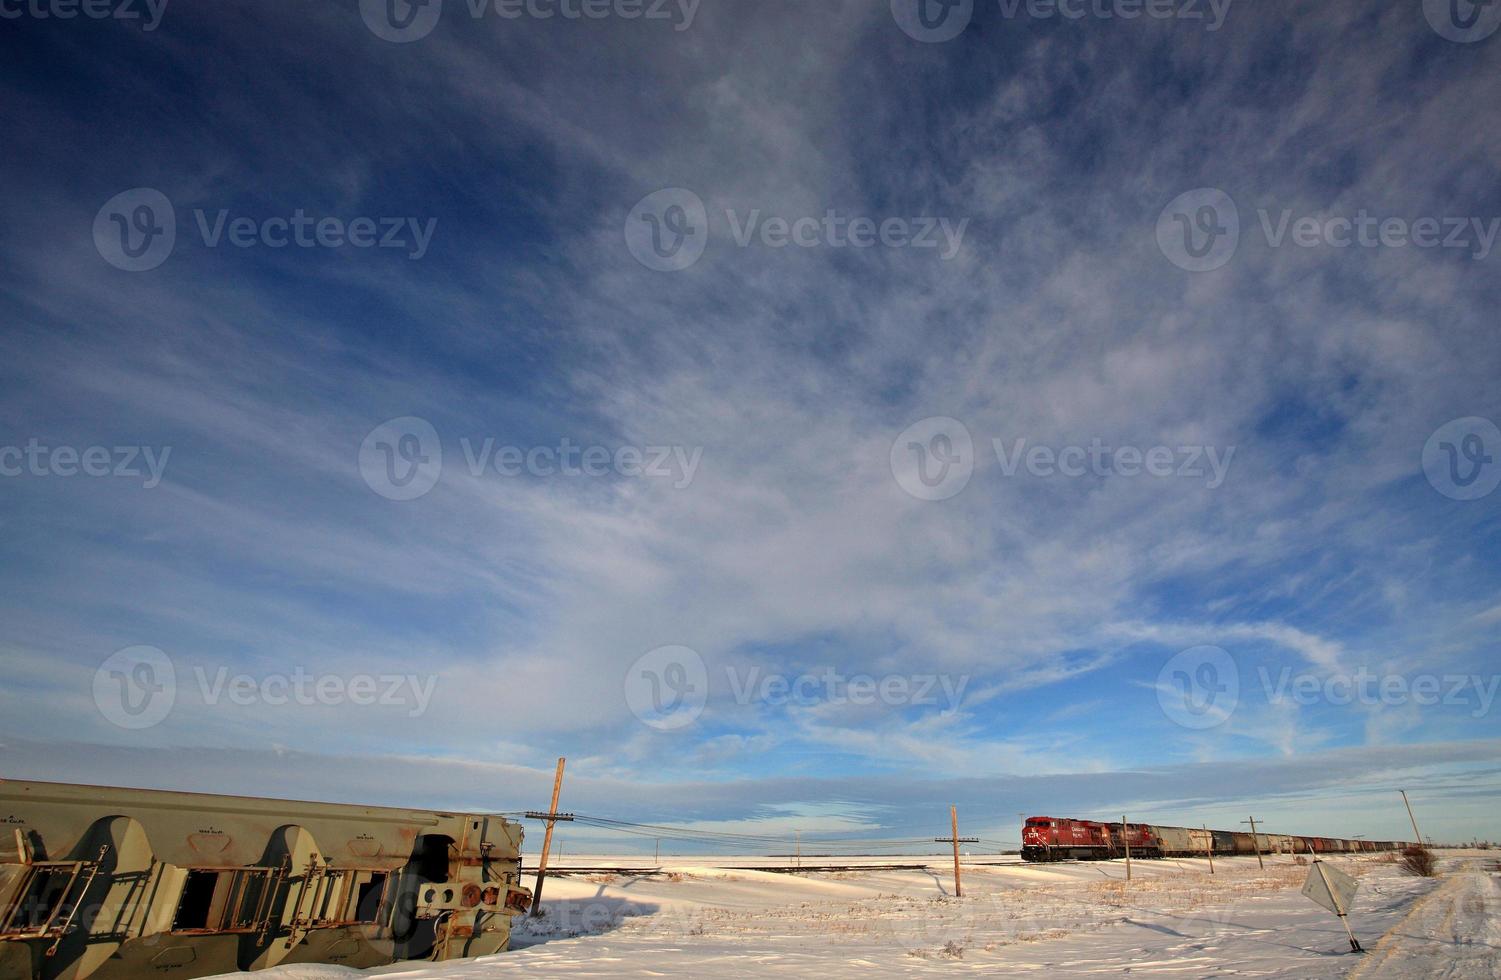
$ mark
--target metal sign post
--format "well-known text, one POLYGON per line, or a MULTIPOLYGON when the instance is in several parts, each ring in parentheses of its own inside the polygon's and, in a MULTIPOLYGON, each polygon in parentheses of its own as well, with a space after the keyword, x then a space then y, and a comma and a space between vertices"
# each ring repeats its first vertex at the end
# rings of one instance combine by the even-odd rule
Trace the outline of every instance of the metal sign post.
POLYGON ((1362 947, 1348 924, 1347 915, 1358 886, 1357 881, 1337 868, 1331 867, 1315 856, 1308 878, 1302 890, 1302 894, 1321 906, 1335 913, 1346 931, 1352 952, 1363 952, 1362 947))

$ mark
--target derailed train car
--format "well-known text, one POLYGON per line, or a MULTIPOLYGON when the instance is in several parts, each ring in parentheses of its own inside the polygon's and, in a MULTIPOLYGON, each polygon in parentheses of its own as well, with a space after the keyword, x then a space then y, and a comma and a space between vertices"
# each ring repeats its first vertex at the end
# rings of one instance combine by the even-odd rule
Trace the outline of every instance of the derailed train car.
POLYGON ((1357 840, 1187 828, 1143 824, 1117 823, 1040 816, 1027 818, 1022 829, 1022 859, 1035 862, 1120 858, 1128 851, 1134 857, 1149 858, 1218 855, 1282 854, 1366 852, 1399 850, 1407 845, 1402 842, 1357 840))
POLYGON ((140 980, 159 977, 189 978, 296 963, 333 963, 361 969, 402 960, 443 960, 500 952, 508 947, 511 917, 530 908, 531 893, 520 885, 521 825, 499 816, 0 780, 0 980, 140 980))

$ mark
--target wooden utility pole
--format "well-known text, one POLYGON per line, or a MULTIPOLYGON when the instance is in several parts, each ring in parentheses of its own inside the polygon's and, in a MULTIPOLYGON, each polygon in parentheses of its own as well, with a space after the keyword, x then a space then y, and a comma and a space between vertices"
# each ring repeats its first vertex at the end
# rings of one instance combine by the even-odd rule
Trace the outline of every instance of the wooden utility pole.
POLYGON ((801 863, 800 829, 799 831, 795 831, 796 839, 796 866, 800 869, 801 863))
POLYGON ((1126 817, 1123 814, 1122 823, 1122 840, 1124 848, 1126 867, 1126 879, 1128 882, 1132 879, 1131 860, 1130 856, 1129 839, 1126 817))
POLYGON ((1423 839, 1418 829, 1412 809, 1405 790, 1399 790, 1404 801, 1414 832, 1414 843, 1420 847, 1423 843, 1423 839))
POLYGON ((1264 865, 1257 835, 1254 816, 1248 820, 1240 822, 1250 824, 1253 843, 1258 861, 1259 867, 1264 870, 1264 865))
POLYGON ((962 887, 960 877, 960 868, 959 837, 957 823, 957 807, 951 804, 951 836, 953 843, 953 850, 955 885, 955 897, 962 897, 962 887))
POLYGON ((1206 851, 1209 862, 1209 871, 1212 876, 1214 874, 1213 853, 1213 836, 1207 829, 1207 824, 1203 824, 1203 829, 1206 839, 1206 851))
POLYGON ((960 838, 958 834, 956 806, 951 806, 951 838, 935 838, 934 842, 947 843, 952 843, 953 847, 955 897, 962 897, 959 846, 960 842, 979 843, 979 838, 960 838))
POLYGON ((546 821, 546 828, 533 895, 531 914, 535 917, 540 915, 544 880, 548 865, 549 853, 555 822, 559 820, 570 821, 574 819, 572 814, 559 814, 557 810, 566 759, 560 756, 557 764, 550 808, 547 813, 529 812, 525 815, 531 819, 541 819, 546 821))

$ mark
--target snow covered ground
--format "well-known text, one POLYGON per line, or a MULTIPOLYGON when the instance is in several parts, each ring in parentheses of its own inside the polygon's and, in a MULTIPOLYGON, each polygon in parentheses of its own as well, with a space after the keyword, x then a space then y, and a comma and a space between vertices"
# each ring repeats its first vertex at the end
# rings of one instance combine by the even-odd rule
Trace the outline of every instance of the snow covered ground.
MULTIPOLYGON (((1501 977, 1501 875, 1491 869, 1497 857, 1476 852, 1452 852, 1444 857, 1439 881, 1409 878, 1378 856, 1333 858, 1333 862, 1359 878, 1360 890, 1350 924, 1368 952, 1353 955, 1338 920, 1298 893, 1309 869, 1284 856, 1271 857, 1262 871, 1254 858, 1217 859, 1212 877, 1204 860, 1136 861, 1128 884, 1122 862, 1028 865, 996 858, 970 858, 964 866, 964 897, 952 897, 951 863, 940 859, 880 859, 869 861, 926 863, 924 870, 864 870, 793 875, 715 867, 745 860, 663 858, 663 874, 650 876, 595 875, 548 879, 542 918, 520 920, 511 953, 439 965, 397 965, 369 972, 412 980, 478 980, 495 977, 817 976, 820 980, 877 975, 930 976, 993 973, 1067 977, 1129 975, 1176 977, 1239 976, 1302 978, 1367 977, 1501 977)), ((353 971, 323 965, 266 970, 263 980, 348 980, 353 971)), ((621 864, 649 868, 651 860, 570 857, 570 866, 621 864)))

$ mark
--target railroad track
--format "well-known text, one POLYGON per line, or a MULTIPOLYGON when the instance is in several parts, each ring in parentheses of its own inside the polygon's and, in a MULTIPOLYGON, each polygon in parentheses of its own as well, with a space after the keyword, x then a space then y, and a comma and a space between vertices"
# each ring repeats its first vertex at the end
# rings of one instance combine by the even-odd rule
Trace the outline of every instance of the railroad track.
MULTIPOLYGON (((805 864, 799 865, 768 866, 722 865, 708 865, 719 870, 752 871, 786 874, 821 872, 888 871, 928 870, 929 864, 805 864)), ((548 868, 546 876, 551 877, 609 874, 632 876, 654 876, 672 872, 673 868, 651 867, 582 867, 548 868)), ((534 873, 536 868, 523 869, 522 874, 534 873)))

